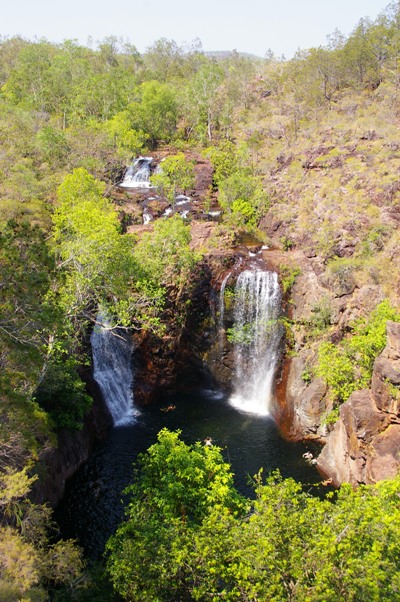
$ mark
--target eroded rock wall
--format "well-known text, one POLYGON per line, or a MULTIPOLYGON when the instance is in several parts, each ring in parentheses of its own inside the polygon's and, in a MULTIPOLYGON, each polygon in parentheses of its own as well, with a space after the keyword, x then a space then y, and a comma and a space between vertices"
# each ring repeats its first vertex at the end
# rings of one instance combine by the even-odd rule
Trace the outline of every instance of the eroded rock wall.
POLYGON ((112 419, 105 404, 99 387, 93 378, 91 368, 81 369, 81 377, 85 381, 87 391, 93 399, 93 404, 85 420, 81 430, 75 430, 61 429, 57 434, 57 441, 54 447, 44 450, 40 457, 39 474, 39 479, 34 486, 32 494, 33 499, 37 504, 46 502, 55 507, 63 496, 67 480, 72 476, 87 459, 95 443, 105 438, 112 425, 112 419))
POLYGON ((332 404, 327 394, 327 389, 322 379, 315 377, 315 368, 317 361, 319 344, 329 327, 330 339, 333 343, 340 341, 344 334, 355 320, 368 317, 371 312, 384 297, 381 287, 377 285, 354 282, 351 274, 340 278, 329 275, 323 262, 316 257, 309 257, 304 253, 298 250, 281 255, 281 263, 286 262, 299 268, 299 273, 290 292, 287 312, 292 322, 292 347, 286 361, 288 365, 284 396, 284 405, 279 420, 285 424, 285 431, 292 439, 314 438, 324 441, 328 431, 324 424, 325 418, 332 409, 332 404))
POLYGON ((387 325, 387 346, 375 361, 371 389, 354 392, 340 408, 340 416, 332 431, 327 437, 326 444, 318 459, 318 466, 321 471, 333 479, 334 484, 348 482, 354 485, 361 483, 374 483, 382 479, 394 478, 400 468, 400 401, 398 388, 400 384, 400 324, 389 321, 387 325))

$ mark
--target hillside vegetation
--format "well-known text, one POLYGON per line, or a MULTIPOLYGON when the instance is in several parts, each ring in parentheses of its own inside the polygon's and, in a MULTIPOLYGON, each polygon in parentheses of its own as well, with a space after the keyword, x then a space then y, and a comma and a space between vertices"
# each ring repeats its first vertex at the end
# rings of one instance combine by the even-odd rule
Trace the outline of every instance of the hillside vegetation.
MULTIPOLYGON (((175 328, 184 325, 187 299, 183 291, 201 255, 190 248, 190 224, 177 217, 157 221, 141 239, 128 231, 121 217, 130 198, 115 187, 134 155, 153 153, 173 156, 170 173, 155 181, 167 199, 193 185, 192 157, 201 158, 213 167, 213 183, 201 200, 206 213, 215 197, 224 213, 215 237, 225 241, 243 229, 287 255, 287 264, 281 268, 288 295, 307 258, 329 295, 318 295, 312 308, 296 308, 287 338, 291 353, 307 349, 309 360, 304 380, 319 374, 326 380, 331 401, 342 402, 357 385, 369 386, 371 363, 385 345, 384 321, 397 320, 400 283, 400 132, 400 2, 394 1, 373 22, 362 18, 348 38, 334 31, 326 46, 298 52, 293 60, 260 59, 239 55, 206 56, 197 41, 185 49, 163 37, 141 55, 134 46, 110 36, 90 49, 70 40, 58 44, 14 38, 0 40, 0 383, 1 389, 0 426, 0 599, 5 600, 43 600, 62 587, 71 592, 82 585, 83 557, 73 542, 57 542, 48 508, 29 502, 30 491, 43 469, 43 454, 57 445, 57 435, 64 429, 80 430, 90 412, 91 400, 79 375, 88 363, 87 337, 100 309, 112 318, 112 326, 151 330, 162 336, 169 330, 167 304, 176 304, 175 328), (372 301, 347 314, 334 299, 370 284, 376 286, 372 301), (357 367, 337 394, 338 381, 331 378, 328 367, 338 358, 357 367), (325 340, 319 358, 315 349, 325 340), (368 371, 360 359, 367 355, 368 371)), ((271 599, 362 600, 362 589, 356 582, 357 567, 340 576, 326 595, 308 564, 310 581, 302 580, 294 596, 293 581, 302 569, 283 578, 280 561, 268 567, 278 576, 260 595, 252 584, 243 594, 241 578, 233 583, 224 599, 260 599, 267 591, 271 599)), ((210 580, 189 590, 196 600, 222 596, 211 566, 198 567, 200 578, 210 580)), ((368 575, 371 601, 399 596, 397 580, 384 585, 386 598, 381 598, 368 575)), ((262 528, 256 520, 242 523, 247 535, 262 528)), ((346 489, 337 508, 347 513, 350 496, 346 489)), ((263 500, 270 483, 258 501, 257 518, 267 511, 263 500)), ((195 544, 204 547, 206 532, 199 532, 195 544)), ((336 516, 340 541, 347 529, 336 516)), ((313 505, 299 494, 299 504, 308 509, 313 505)), ((217 528, 212 514, 203 528, 217 528)), ((384 485, 378 493, 392 500, 384 485)), ((392 549, 392 540, 377 544, 392 549)), ((371 539, 368 555, 377 550, 371 539)), ((395 554, 386 562, 399 564, 395 554)), ((376 494, 365 493, 375 504, 376 494)), ((299 492, 290 484, 295 500, 299 492)))

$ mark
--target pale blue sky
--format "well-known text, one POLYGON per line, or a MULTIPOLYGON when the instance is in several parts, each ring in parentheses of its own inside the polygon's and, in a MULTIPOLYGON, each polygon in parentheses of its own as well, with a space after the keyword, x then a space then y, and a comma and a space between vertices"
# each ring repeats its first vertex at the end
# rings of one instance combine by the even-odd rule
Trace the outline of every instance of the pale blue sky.
POLYGON ((278 57, 283 54, 289 59, 298 48, 304 49, 326 44, 326 36, 337 28, 347 36, 362 17, 368 16, 373 20, 389 4, 389 0, 253 0, 249 2, 244 0, 48 0, 1 0, 0 23, 0 34, 4 36, 21 35, 28 38, 44 37, 53 42, 74 38, 85 44, 90 36, 95 41, 112 34, 130 41, 142 52, 156 40, 162 37, 175 40, 180 45, 197 37, 202 41, 204 50, 230 50, 235 49, 263 56, 270 47, 278 57))

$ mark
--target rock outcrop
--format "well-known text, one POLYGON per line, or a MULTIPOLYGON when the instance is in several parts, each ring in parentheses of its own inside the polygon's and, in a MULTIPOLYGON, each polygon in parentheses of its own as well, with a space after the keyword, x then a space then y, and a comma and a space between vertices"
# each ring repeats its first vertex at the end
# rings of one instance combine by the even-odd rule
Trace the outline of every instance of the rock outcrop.
POLYGON ((323 380, 319 378, 315 379, 308 383, 304 380, 303 376, 306 369, 306 364, 304 359, 300 353, 298 356, 292 359, 289 372, 286 389, 286 403, 288 408, 290 408, 291 417, 290 432, 292 437, 296 438, 296 433, 308 438, 319 434, 321 418, 328 410, 326 396, 327 386, 323 380))
POLYGON ((289 437, 296 440, 316 438, 324 442, 327 432, 323 419, 332 409, 332 403, 326 395, 327 389, 322 380, 313 376, 318 355, 318 349, 322 334, 329 328, 330 340, 334 343, 341 340, 352 324, 361 318, 366 318, 377 305, 385 298, 381 286, 369 283, 355 282, 352 274, 332 275, 318 257, 308 257, 306 253, 296 250, 280 254, 280 263, 298 268, 299 273, 291 290, 287 313, 293 324, 291 345, 295 356, 285 360, 288 365, 283 404, 277 417, 279 425, 289 437))
POLYGON ((81 369, 81 376, 86 384, 87 391, 93 399, 93 404, 81 430, 75 430, 61 429, 57 435, 57 444, 52 448, 45 450, 40 457, 40 464, 41 468, 40 477, 33 487, 32 498, 37 504, 47 502, 54 508, 63 496, 67 480, 72 476, 87 459, 95 443, 105 438, 112 425, 112 419, 108 411, 97 383, 93 378, 91 368, 81 369))
POLYGON ((393 478, 397 474, 400 467, 400 392, 398 388, 400 384, 400 324, 388 321, 387 326, 387 346, 375 361, 371 389, 354 392, 340 408, 340 416, 332 432, 328 435, 326 444, 318 459, 318 467, 325 474, 332 478, 335 484, 348 482, 354 485, 361 483, 371 484, 383 479, 393 478))

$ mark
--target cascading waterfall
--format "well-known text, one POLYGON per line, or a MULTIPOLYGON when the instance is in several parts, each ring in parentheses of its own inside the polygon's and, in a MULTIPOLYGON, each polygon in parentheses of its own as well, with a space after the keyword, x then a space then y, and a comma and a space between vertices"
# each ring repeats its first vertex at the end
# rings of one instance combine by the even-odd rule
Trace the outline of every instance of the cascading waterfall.
POLYGON ((129 188, 150 188, 150 166, 153 160, 153 157, 139 157, 134 160, 132 164, 128 169, 125 175, 123 181, 119 185, 120 187, 129 188))
POLYGON ((111 330, 107 321, 99 319, 91 335, 91 342, 94 370, 94 378, 99 385, 115 426, 132 423, 137 412, 133 406, 132 384, 133 378, 131 363, 132 347, 126 334, 120 331, 111 330))
POLYGON ((227 283, 231 275, 231 272, 229 272, 222 281, 220 290, 219 299, 219 322, 218 326, 219 338, 219 346, 221 352, 223 348, 224 336, 224 325, 225 303, 225 291, 227 283))
POLYGON ((234 393, 230 400, 231 405, 243 411, 265 415, 269 415, 273 392, 274 378, 279 357, 280 344, 283 332, 283 328, 279 320, 281 308, 281 294, 277 274, 273 272, 257 270, 245 270, 238 277, 235 290, 234 325, 232 335, 235 347, 235 366, 234 393))
POLYGON ((153 215, 152 214, 149 210, 148 208, 145 208, 143 212, 142 219, 144 225, 146 225, 150 223, 153 219, 153 215))

